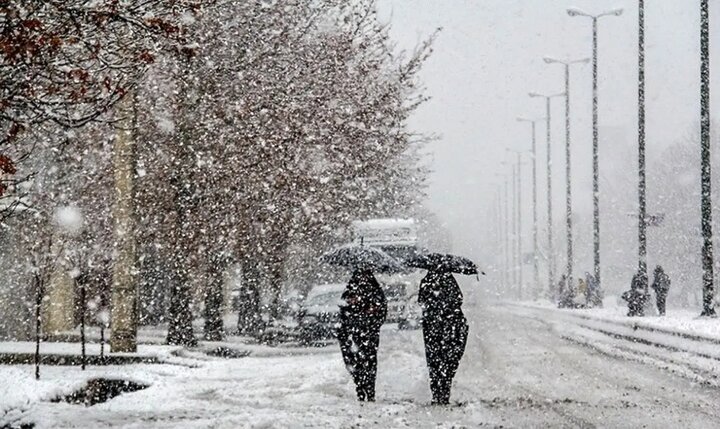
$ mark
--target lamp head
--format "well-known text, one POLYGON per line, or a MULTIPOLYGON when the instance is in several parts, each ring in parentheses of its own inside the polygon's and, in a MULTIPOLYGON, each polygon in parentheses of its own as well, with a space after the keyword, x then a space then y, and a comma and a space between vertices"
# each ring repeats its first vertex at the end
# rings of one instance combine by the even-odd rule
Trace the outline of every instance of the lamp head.
POLYGON ((621 16, 623 12, 623 10, 622 8, 618 8, 618 9, 613 10, 609 12, 611 14, 615 16, 621 16))
POLYGON ((538 93, 534 92, 530 92, 528 95, 531 97, 535 98, 538 97, 542 97, 542 95, 538 93))
POLYGON ((574 8, 568 8, 567 11, 568 15, 572 17, 581 16, 588 16, 588 14, 578 9, 574 8))

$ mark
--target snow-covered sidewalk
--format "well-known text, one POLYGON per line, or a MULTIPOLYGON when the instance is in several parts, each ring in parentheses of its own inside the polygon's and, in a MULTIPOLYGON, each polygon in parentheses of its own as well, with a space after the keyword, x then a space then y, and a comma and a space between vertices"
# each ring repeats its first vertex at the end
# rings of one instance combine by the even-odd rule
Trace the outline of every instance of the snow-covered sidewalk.
POLYGON ((699 311, 669 309, 667 316, 627 317, 625 307, 613 305, 613 299, 607 299, 603 309, 558 309, 548 303, 539 302, 509 303, 503 304, 522 315, 540 319, 552 324, 557 333, 565 339, 608 355, 650 364, 705 384, 720 387, 720 324, 720 320, 698 317, 699 311))
POLYGON ((588 321, 571 312, 506 304, 480 305, 468 297, 465 307, 470 327, 467 349, 455 380, 452 399, 462 404, 449 407, 431 407, 421 331, 400 331, 389 325, 381 333, 376 403, 361 404, 356 401, 353 386, 335 344, 320 348, 246 346, 253 352, 247 357, 232 359, 215 358, 197 350, 187 350, 182 357, 195 365, 143 364, 118 367, 91 367, 85 372, 69 367, 44 367, 42 381, 35 382, 31 366, 0 366, 0 377, 7 382, 0 386, 0 425, 31 423, 37 428, 75 427, 88 428, 120 427, 141 428, 319 428, 582 427, 674 427, 697 428, 720 427, 720 390, 706 383, 700 383, 680 371, 687 370, 690 355, 619 339, 579 325, 588 321), (90 407, 48 401, 70 393, 94 377, 123 378, 150 387, 122 395, 90 407), (679 364, 668 364, 667 360, 678 360, 679 364))
POLYGON ((590 318, 629 325, 634 327, 652 329, 685 336, 704 338, 710 341, 720 341, 720 319, 699 317, 700 310, 669 308, 665 316, 650 315, 643 317, 627 317, 627 306, 618 305, 616 297, 609 297, 604 302, 604 308, 584 309, 557 309, 551 303, 544 301, 520 303, 526 306, 560 311, 582 317, 590 318))
POLYGON ((282 349, 251 346, 253 354, 245 358, 231 359, 211 358, 196 351, 186 351, 185 359, 197 358, 196 367, 162 364, 147 364, 105 367, 89 367, 85 372, 75 367, 45 366, 40 381, 34 381, 32 366, 0 366, 0 378, 12 381, 0 387, 0 425, 33 422, 36 428, 77 427, 165 427, 170 428, 193 427, 279 427, 422 427, 454 421, 451 415, 467 413, 464 408, 448 409, 428 407, 429 392, 420 331, 400 331, 389 325, 382 334, 379 364, 378 403, 360 405, 355 399, 354 389, 335 344, 322 348, 292 348, 282 349), (150 386, 146 389, 121 395, 107 402, 88 407, 49 401, 80 388, 90 379, 98 377, 125 379, 150 386))

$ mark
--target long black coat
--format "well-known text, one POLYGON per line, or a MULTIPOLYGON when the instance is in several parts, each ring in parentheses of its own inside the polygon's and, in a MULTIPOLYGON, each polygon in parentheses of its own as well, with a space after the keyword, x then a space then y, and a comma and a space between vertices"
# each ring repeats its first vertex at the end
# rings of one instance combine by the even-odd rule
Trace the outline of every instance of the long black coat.
POLYGON ((463 302, 463 295, 457 283, 451 273, 430 271, 421 282, 418 300, 423 310, 423 333, 426 357, 429 371, 431 389, 434 403, 445 404, 449 403, 452 381, 457 370, 465 349, 468 332, 468 326, 461 307, 463 302))
POLYGON ((666 296, 668 292, 670 285, 670 279, 668 275, 660 268, 655 270, 654 276, 654 280, 651 287, 656 293, 658 295, 666 296))
POLYGON ((383 291, 376 278, 370 272, 356 271, 353 274, 345 290, 342 295, 342 300, 344 304, 340 307, 340 318, 344 323, 360 327, 364 327, 374 330, 379 330, 385 320, 387 313, 387 300, 383 291))
POLYGON ((382 289, 372 273, 365 271, 355 271, 341 297, 344 303, 340 308, 340 324, 337 333, 339 343, 344 362, 352 376, 356 387, 357 396, 360 401, 375 401, 375 386, 377 371, 377 351, 379 344, 379 335, 380 329, 385 320, 387 312, 387 300, 382 289))

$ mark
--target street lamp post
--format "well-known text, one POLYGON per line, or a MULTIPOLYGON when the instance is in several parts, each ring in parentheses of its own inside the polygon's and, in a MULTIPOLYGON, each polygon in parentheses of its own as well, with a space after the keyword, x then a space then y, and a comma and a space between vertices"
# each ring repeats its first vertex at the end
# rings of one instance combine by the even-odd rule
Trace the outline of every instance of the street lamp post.
MULTIPOLYGON (((644 20, 644 0, 639 0, 638 23, 639 27, 638 36, 638 269, 640 276, 644 279, 645 293, 648 293, 647 257, 646 234, 646 181, 645 158, 645 47, 644 20)), ((644 308, 640 308, 640 316, 644 315, 644 308)))
POLYGON ((511 281, 510 275, 509 246, 510 238, 509 234, 508 183, 508 179, 506 174, 496 173, 496 177, 501 180, 498 192, 498 223, 497 228, 502 250, 500 256, 502 268, 502 283, 504 291, 508 289, 511 281))
POLYGON ((709 20, 709 0, 701 0, 701 29, 700 33, 701 45, 701 155, 701 219, 703 242, 702 260, 703 264, 703 308, 701 316, 713 317, 716 315, 714 307, 714 276, 713 265, 711 183, 710 138, 710 67, 709 44, 710 31, 709 20))
POLYGON ((512 171, 513 182, 512 187, 513 208, 512 219, 512 236, 513 240, 512 251, 513 282, 514 286, 520 289, 519 282, 522 281, 518 279, 519 270, 519 259, 517 249, 520 249, 519 241, 519 205, 517 196, 519 192, 518 177, 519 164, 512 164, 512 171))
POLYGON ((552 64, 556 63, 564 66, 565 94, 565 150, 566 172, 566 251, 567 255, 566 274, 567 284, 572 284, 573 272, 573 244, 572 221, 572 198, 571 175, 571 133, 570 110, 570 66, 574 64, 585 64, 589 62, 590 58, 585 58, 574 60, 563 60, 547 57, 543 60, 548 64, 552 64))
POLYGON ((554 283, 554 273, 555 265, 553 225, 552 192, 552 151, 551 128, 551 106, 550 101, 552 98, 564 95, 562 94, 545 95, 536 93, 529 93, 529 96, 535 98, 539 97, 545 99, 546 109, 546 137, 547 175, 547 207, 548 237, 548 288, 551 289, 554 283))
POLYGON ((515 151, 508 148, 507 151, 516 154, 517 158, 515 165, 513 166, 514 178, 514 182, 516 185, 516 190, 514 194, 515 202, 515 212, 516 230, 517 234, 515 234, 516 240, 516 254, 517 292, 518 299, 522 299, 523 277, 522 242, 523 229, 522 228, 522 168, 521 155, 527 152, 519 151, 515 151))
POLYGON ((533 244, 534 286, 536 293, 539 289, 539 276, 538 253, 538 225, 537 202, 537 163, 536 140, 536 123, 542 119, 535 120, 523 118, 516 118, 520 122, 527 122, 532 124, 532 145, 531 149, 532 159, 532 193, 533 215, 533 244))
MULTIPOLYGON (((498 249, 504 249, 504 234, 502 206, 502 190, 499 185, 495 197, 494 218, 495 216, 495 239, 498 249)), ((504 251, 496 256, 496 264, 498 268, 496 271, 499 271, 499 284, 504 288, 507 283, 505 275, 504 256, 504 251)))
POLYGON ((517 191, 516 195, 517 199, 516 204, 517 226, 517 259, 518 287, 517 292, 518 300, 522 300, 523 276, 522 243, 522 170, 520 157, 520 153, 517 153, 517 191))
POLYGON ((505 225, 504 229, 505 235, 505 253, 506 279, 506 290, 508 290, 511 279, 511 275, 510 266, 511 268, 510 247, 511 240, 510 233, 510 219, 509 196, 509 181, 507 177, 505 177, 504 184, 504 213, 505 225))
POLYGON ((572 17, 580 16, 590 18, 592 22, 593 43, 592 48, 593 88, 593 196, 593 227, 594 249, 594 274, 598 287, 601 285, 600 268, 600 237, 599 214, 599 184, 598 139, 598 82, 597 75, 598 51, 597 47, 598 33, 598 22, 599 18, 607 16, 621 16, 623 9, 616 9, 595 15, 589 14, 577 9, 568 9, 567 13, 572 17))

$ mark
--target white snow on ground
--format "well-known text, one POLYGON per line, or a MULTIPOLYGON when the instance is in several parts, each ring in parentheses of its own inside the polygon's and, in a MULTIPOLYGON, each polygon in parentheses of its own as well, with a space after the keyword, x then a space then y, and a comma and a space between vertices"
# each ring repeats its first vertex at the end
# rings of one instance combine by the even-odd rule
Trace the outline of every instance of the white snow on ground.
POLYGON ((94 427, 115 426, 138 427, 353 427, 421 427, 425 419, 440 423, 453 421, 452 414, 465 414, 464 408, 447 409, 428 407, 429 395, 420 331, 399 331, 391 327, 383 332, 379 370, 378 403, 361 405, 355 401, 354 389, 335 345, 317 349, 295 349, 293 355, 202 361, 200 369, 169 365, 133 365, 106 369, 94 368, 82 373, 79 368, 43 367, 43 380, 35 382, 32 367, 0 367, 0 377, 15 380, 18 387, 10 396, 2 395, 0 409, 20 408, 6 416, 0 423, 31 421, 39 427, 94 427), (120 396, 108 402, 87 408, 76 405, 46 402, 51 398, 69 393, 83 384, 84 380, 98 376, 123 378, 152 385, 148 389, 120 396))
POLYGON ((640 354, 642 350, 629 348, 627 341, 605 336, 577 325, 562 311, 503 305, 475 305, 470 300, 465 305, 471 329, 467 350, 455 381, 452 399, 462 404, 449 407, 430 406, 421 331, 398 331, 391 325, 382 331, 376 403, 359 404, 335 343, 323 348, 272 347, 241 345, 235 347, 251 352, 250 357, 224 360, 190 350, 183 355, 184 361, 195 363, 195 367, 165 364, 96 368, 43 367, 43 379, 36 383, 31 366, 10 367, 0 366, 0 379, 12 381, 0 386, 0 424, 32 422, 39 428, 71 427, 190 428, 283 428, 316 427, 336 428, 369 427, 395 428, 478 427, 602 427, 697 428, 720 427, 720 390, 694 379, 694 372, 683 373, 693 356, 678 353, 640 354), (47 401, 81 386, 86 378, 99 377, 119 377, 151 385, 148 389, 126 394, 92 407, 47 401), (662 361, 671 355, 676 363, 662 361))

